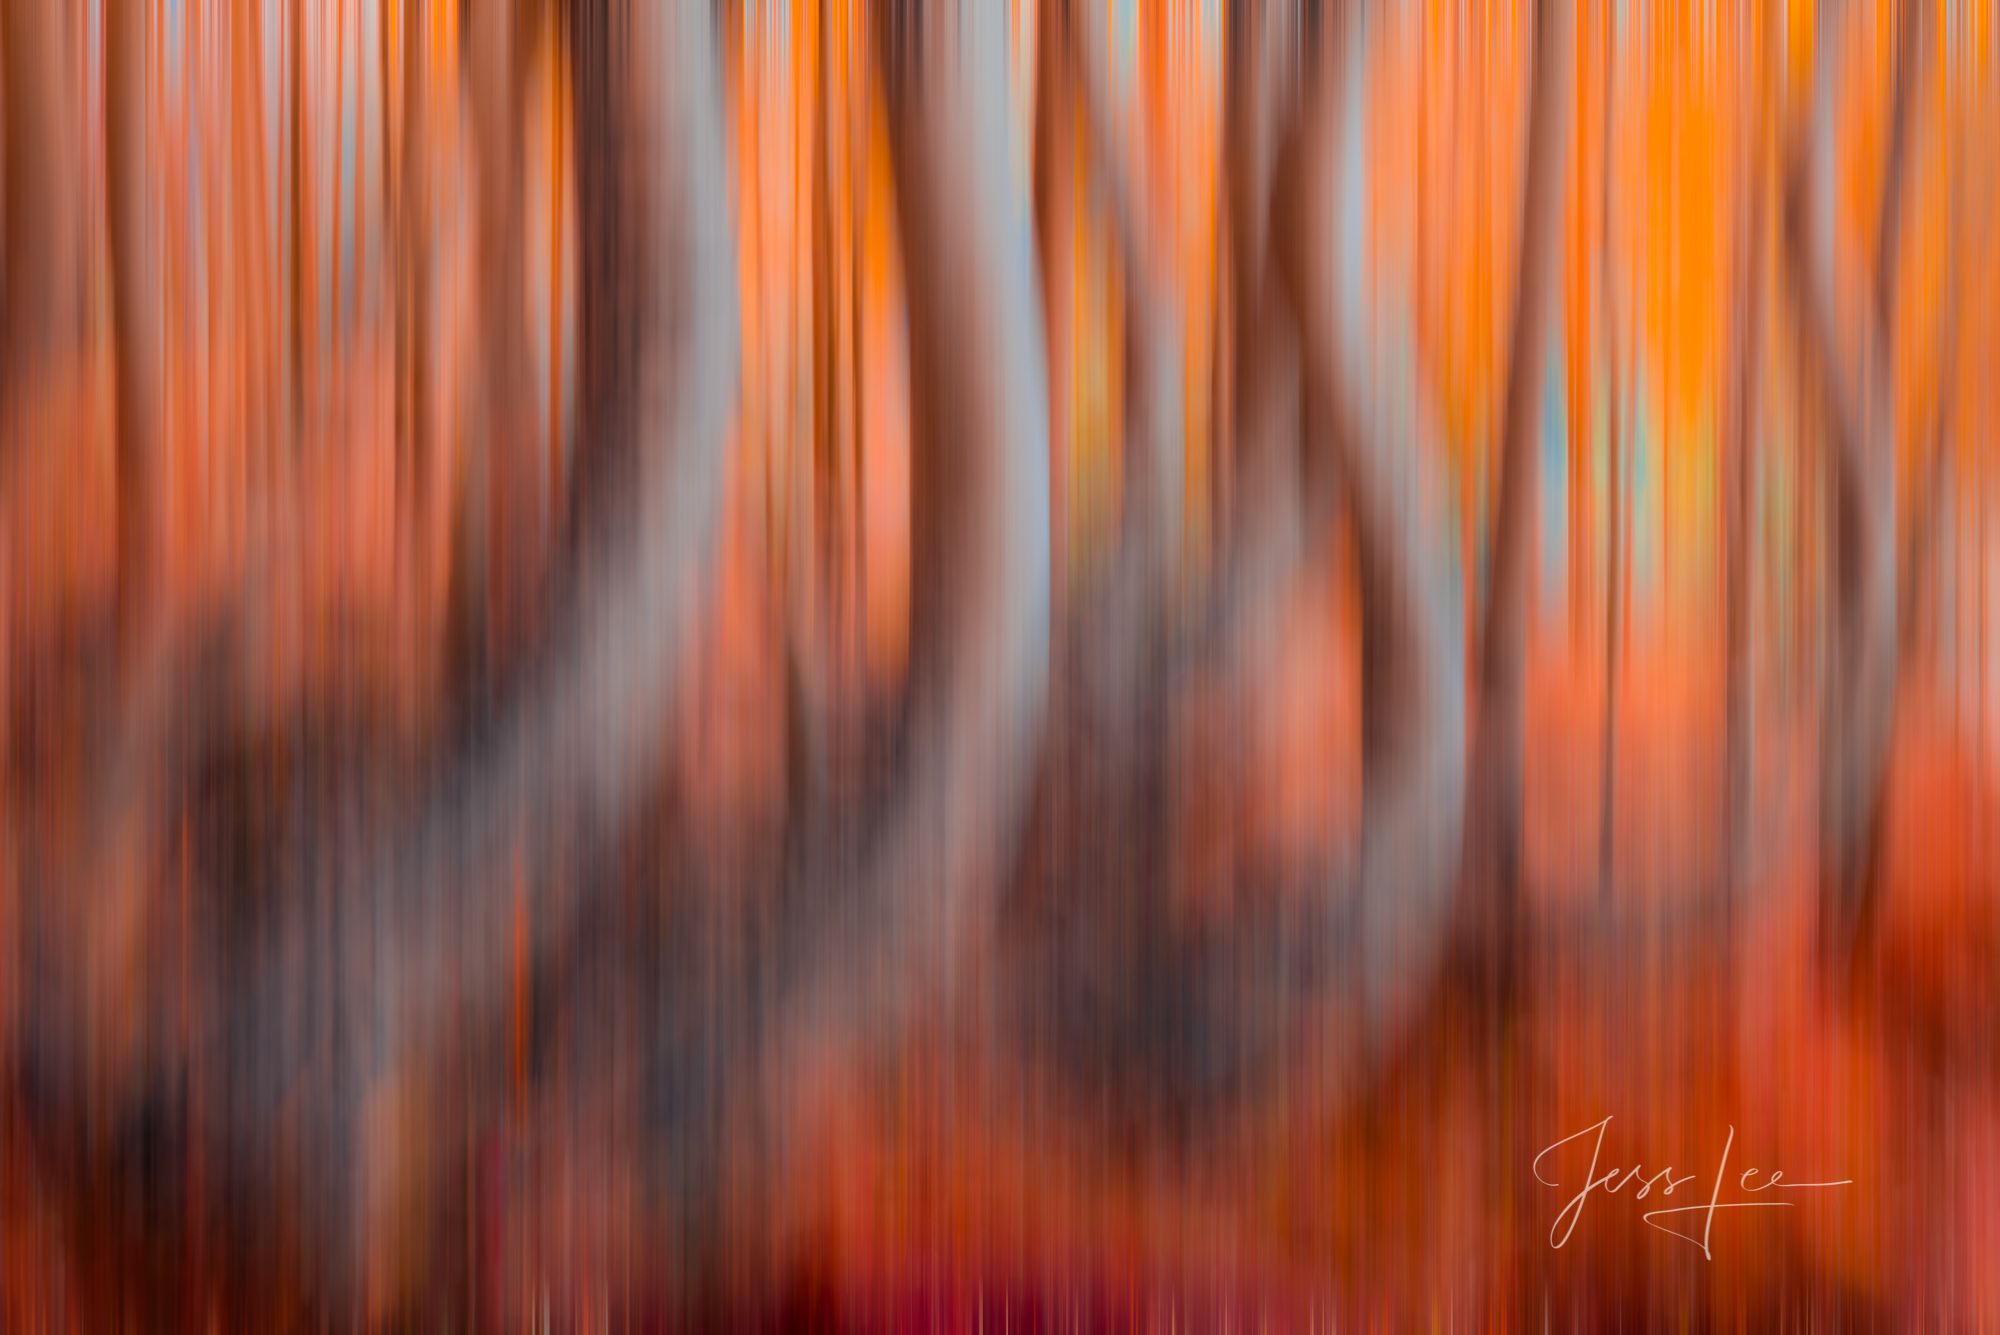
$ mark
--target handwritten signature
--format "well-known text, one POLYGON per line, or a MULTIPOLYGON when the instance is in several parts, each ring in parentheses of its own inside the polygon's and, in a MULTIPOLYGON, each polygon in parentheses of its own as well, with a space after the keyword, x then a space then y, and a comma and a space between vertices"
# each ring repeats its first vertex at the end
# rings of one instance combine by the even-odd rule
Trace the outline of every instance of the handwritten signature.
MULTIPOLYGON (((1635 1165, 1621 1177, 1619 1168, 1612 1168, 1600 1178, 1595 1174, 1605 1131, 1612 1117, 1608 1116, 1600 1122, 1555 1142, 1537 1155, 1533 1163, 1534 1176, 1546 1186, 1557 1187, 1561 1184, 1542 1175, 1542 1160, 1566 1144, 1596 1132, 1590 1167, 1583 1186, 1556 1217, 1550 1233, 1551 1246, 1558 1250, 1567 1243, 1581 1217, 1586 1200, 1592 1192, 1602 1189, 1605 1195, 1614 1195, 1636 1179, 1642 1183, 1632 1199, 1643 1199, 1664 1179, 1665 1185, 1660 1195, 1670 1197, 1677 1188, 1695 1180, 1694 1173, 1676 1180, 1671 1165, 1650 1177, 1642 1177, 1643 1165, 1635 1165)), ((1795 1203, 1783 1200, 1720 1201, 1720 1193, 1735 1132, 1730 1126, 1708 1204, 1649 1210, 1643 1217, 1650 1226, 1695 1243, 1711 1261, 1709 1243, 1714 1214, 1719 1209, 1766 1207, 1789 1207, 1795 1203), (1703 1228, 1699 1237, 1655 1221, 1663 1216, 1703 1213, 1703 1228)), ((1739 1174, 1739 1189, 1747 1193, 1812 1189, 1851 1185, 1853 1180, 1798 1183, 1784 1183, 1782 1170, 1770 1173, 1762 1185, 1749 1185, 1761 1170, 1752 1167, 1739 1174)))

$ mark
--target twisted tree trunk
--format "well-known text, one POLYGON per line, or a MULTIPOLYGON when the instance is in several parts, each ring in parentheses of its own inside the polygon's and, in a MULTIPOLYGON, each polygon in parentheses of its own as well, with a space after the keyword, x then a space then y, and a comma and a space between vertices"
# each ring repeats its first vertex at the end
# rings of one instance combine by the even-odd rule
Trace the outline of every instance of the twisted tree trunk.
POLYGON ((1441 518, 1419 472, 1436 454, 1427 442, 1390 439, 1374 397, 1379 371, 1344 321, 1338 239, 1341 233, 1345 114, 1356 69, 1343 16, 1324 15, 1317 61, 1298 111, 1300 119, 1274 182, 1271 219, 1273 258, 1297 322, 1305 400, 1334 458, 1353 528, 1359 580, 1362 645, 1362 826, 1355 926, 1345 967, 1358 998, 1361 1055, 1372 1064, 1397 1042, 1428 992, 1447 940, 1452 895, 1458 883, 1466 773, 1462 623, 1442 567, 1441 518))
POLYGON ((1538 428, 1547 360, 1547 328, 1560 231, 1560 203, 1568 135, 1571 69, 1568 4, 1556 0, 1536 6, 1535 52, 1514 313, 1502 424, 1500 481, 1493 553, 1493 574, 1484 630, 1475 802, 1480 815, 1474 834, 1479 882, 1492 878, 1494 942, 1506 970, 1521 896, 1526 653, 1533 573, 1540 444, 1538 428))
POLYGON ((1050 390, 1052 588, 1056 710, 1081 715, 1063 729, 1065 739, 1091 748, 1093 762, 1125 785, 1158 757, 1146 757, 1164 680, 1162 661, 1182 505, 1180 322, 1144 211, 1148 196, 1112 114, 1105 79, 1109 65, 1101 14, 1094 6, 1060 0, 1043 6, 1037 19, 1033 201, 1050 390), (1105 206, 1123 306, 1123 475, 1110 558, 1079 587, 1076 607, 1069 606, 1071 575, 1064 553, 1071 324, 1076 282, 1073 236, 1080 188, 1105 206))
MULTIPOLYGON (((1466 762, 1464 625, 1446 579, 1442 520, 1428 471, 1438 452, 1422 412, 1410 415, 1416 436, 1395 438, 1376 398, 1380 368, 1344 317, 1341 244, 1350 174, 1348 118, 1358 43, 1347 13, 1231 9, 1225 95, 1234 366, 1238 367, 1236 533, 1218 596, 1226 635, 1239 635, 1231 607, 1267 577, 1288 574, 1301 546, 1281 538, 1247 561, 1244 556, 1280 521, 1269 511, 1286 493, 1275 480, 1298 467, 1301 447, 1332 465, 1355 534, 1362 621, 1362 826, 1356 879, 1321 871, 1309 909, 1243 914, 1220 930, 1160 924, 1156 906, 1093 934, 1060 928, 1122 962, 1082 961, 1084 1012, 1065 1016, 1065 1026, 1085 1036, 1096 1068, 1135 1073, 1166 1101, 1148 1104, 1176 1121, 1213 1099, 1239 1095, 1275 1062, 1312 1043, 1309 1081, 1318 1097, 1351 1098, 1407 1031, 1434 982, 1447 940, 1459 870, 1466 762)), ((1102 895, 1095 879, 1065 893, 1102 895)))
MULTIPOLYGON (((209 873, 187 917, 155 913, 148 979, 158 986, 179 941, 196 959, 189 1011, 154 1007, 117 1067, 85 1058, 72 1035, 49 1028, 24 1056, 24 1081, 41 1124, 60 1138, 82 1108, 114 1146, 192 1145, 229 1217, 255 1225, 253 1251, 289 1239, 327 1305, 359 1313, 369 1255, 358 1247, 467 1149, 462 1137, 496 1091, 487 1062, 520 974, 511 906, 518 885, 533 929, 526 966, 536 969, 567 951, 584 917, 601 909, 606 877, 561 893, 563 867, 590 864, 623 836, 661 772, 688 628, 699 607, 720 497, 724 433, 737 347, 731 247, 707 5, 576 7, 586 67, 612 72, 592 109, 611 129, 580 162, 587 235, 613 249, 585 294, 599 464, 617 459, 615 500, 571 551, 548 647, 521 668, 521 685, 438 761, 417 768, 371 733, 369 716, 335 711, 275 747, 224 737, 220 769, 202 762, 204 718, 245 711, 258 660, 240 646, 295 631, 257 594, 223 635, 222 661, 185 664, 197 767, 223 775, 226 840, 196 849, 209 873), (460 1115, 411 1091, 441 1087, 450 1068, 460 1115)), ((143 0, 111 12, 113 112, 113 231, 121 337, 144 352, 145 212, 136 206, 143 0)), ((120 344, 121 431, 152 424, 150 360, 120 344)), ((151 1184, 143 1197, 164 1208, 188 1156, 148 1154, 123 1166, 151 1184)), ((160 494, 149 474, 123 495, 141 503, 160 494)))
MULTIPOLYGON (((1809 355, 1817 365, 1822 388, 1834 481, 1835 579, 1833 646, 1821 744, 1820 835, 1823 927, 1834 959, 1849 959, 1869 916, 1890 755, 1899 671, 1895 534, 1896 502, 1894 455, 1895 401, 1890 352, 1880 314, 1893 308, 1892 280, 1879 278, 1874 319, 1861 320, 1850 338, 1833 308, 1831 139, 1835 76, 1841 32, 1840 14, 1822 16, 1826 38, 1817 54, 1811 118, 1787 175, 1785 221, 1789 267, 1809 355)), ((1882 187, 1885 199, 1902 189, 1907 133, 1895 135, 1882 187)), ((1912 97, 1913 63, 1906 45, 1893 96, 1899 104, 1912 97)), ((1878 277, 1893 262, 1878 262, 1878 277)))
MULTIPOLYGON (((1112 602, 1154 598, 1177 540, 1181 506, 1179 320, 1144 212, 1147 194, 1133 155, 1125 149, 1103 80, 1109 64, 1101 12, 1094 5, 1058 0, 1037 15, 1034 176, 1035 222, 1050 375, 1052 466, 1059 470, 1066 460, 1067 358, 1065 351, 1075 280, 1071 238, 1081 143, 1086 145, 1084 187, 1104 200, 1122 283, 1128 415, 1118 565, 1129 577, 1113 580, 1112 602)), ((1061 613, 1063 478, 1052 474, 1058 609, 1061 613)))
POLYGON ((967 1, 942 5, 886 4, 872 14, 872 47, 883 82, 908 295, 912 437, 911 484, 912 572, 906 754, 899 775, 858 857, 811 857, 819 869, 774 942, 783 1052, 831 1052, 893 1037, 923 1007, 951 996, 971 955, 985 941, 1024 826, 1040 746, 1049 656, 1050 552, 1046 380, 1026 219, 1008 177, 1004 14, 999 7, 967 1))

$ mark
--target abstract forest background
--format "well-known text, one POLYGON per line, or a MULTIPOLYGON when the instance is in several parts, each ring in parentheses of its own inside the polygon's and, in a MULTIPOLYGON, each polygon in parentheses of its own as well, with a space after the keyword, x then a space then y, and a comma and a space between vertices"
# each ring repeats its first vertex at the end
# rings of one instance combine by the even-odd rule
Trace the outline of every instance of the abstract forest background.
POLYGON ((1427 4, 1289 7, 1136 0, 959 11, 958 75, 885 44, 903 9, 874 0, 628 7, 381 0, 6 0, 0 579, 7 762, 0 905, 0 1328, 88 1327, 138 1311, 268 1322, 445 1311, 508 1327, 536 1312, 892 1322, 980 1312, 1029 1320, 1314 1319, 2000 1322, 2000 846, 2000 633, 1994 13, 1981 5, 1427 4), (1292 943, 1392 856, 1373 850, 1371 719, 1424 737, 1462 685, 1457 794, 1416 827, 1450 856, 1444 891, 1403 896, 1384 1023, 1363 968, 1291 992, 1292 943), (1705 1172, 1732 1134, 1732 1163, 1853 1186, 1715 1222, 1711 1256, 1598 1199, 1560 1250, 1536 1153, 1609 1115, 1606 1161, 1705 1172), (360 1074, 301 1057, 266 1109, 233 1056, 269 960, 323 1018, 408 969, 412 1041, 360 1074), (1272 254, 1299 217, 1329 293, 1240 264, 1244 106, 1332 128, 1327 209, 1271 193, 1272 254), (408 954, 301 964, 345 931, 339 888, 448 829, 450 870, 410 872, 408 954), (1405 718, 1367 693, 1402 560, 1436 565, 1457 677, 1408 646, 1375 677, 1444 692, 1405 718), (963 882, 978 924, 937 964, 924 892, 963 882), (1315 399, 1312 302, 1322 298, 1353 392, 1315 399), (636 616, 608 590, 652 552, 678 590, 636 616), (266 929, 211 927, 205 904, 238 902, 266 929), (1262 301, 1307 332, 1260 343, 1262 301), (865 887, 902 830, 913 859, 865 887))

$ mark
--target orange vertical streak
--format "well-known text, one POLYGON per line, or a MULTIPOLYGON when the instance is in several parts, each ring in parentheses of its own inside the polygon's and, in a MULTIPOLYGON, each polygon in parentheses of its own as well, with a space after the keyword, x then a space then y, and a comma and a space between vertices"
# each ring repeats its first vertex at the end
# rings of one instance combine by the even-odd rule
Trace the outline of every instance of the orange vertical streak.
POLYGON ((840 185, 847 228, 848 361, 851 498, 853 521, 853 621, 860 644, 857 653, 864 662, 867 619, 867 512, 866 508, 865 373, 863 327, 865 266, 864 257, 866 182, 865 166, 868 146, 866 65, 856 55, 850 34, 865 30, 865 17, 859 12, 861 0, 849 0, 838 28, 842 36, 843 107, 846 157, 840 185))
MULTIPOLYGON (((810 394, 810 384, 801 388, 798 350, 806 313, 801 311, 801 287, 809 278, 809 235, 802 213, 810 204, 804 145, 810 142, 809 105, 802 79, 802 59, 798 49, 801 27, 810 21, 807 15, 792 9, 785 20, 785 39, 778 52, 787 111, 788 136, 784 145, 789 178, 781 240, 783 245, 782 326, 785 337, 777 363, 782 370, 784 466, 785 561, 781 568, 786 582, 786 606, 798 594, 801 571, 796 568, 804 545, 797 541, 806 510, 799 502, 799 489, 811 486, 811 473, 801 469, 799 430, 801 400, 810 394)), ((804 449, 809 467, 811 442, 809 426, 804 449)))
POLYGON ((205 393, 197 430, 211 457, 210 522, 215 520, 218 462, 228 454, 218 405, 225 401, 228 386, 222 383, 223 349, 229 341, 225 310, 217 300, 229 265, 225 210, 221 206, 224 179, 217 160, 221 137, 214 92, 207 79, 207 31, 213 12, 206 0, 190 0, 186 12, 184 87, 195 104, 195 133, 198 153, 203 252, 203 280, 202 377, 205 393))
POLYGON ((565 94, 567 84, 566 67, 560 56, 551 63, 549 106, 551 164, 549 174, 550 244, 549 253, 549 294, 546 337, 549 354, 548 413, 548 486, 550 497, 556 496, 559 482, 562 415, 562 358, 563 352, 562 275, 564 195, 564 146, 566 137, 565 94))
MULTIPOLYGON (((833 264, 835 209, 832 180, 833 108, 829 5, 822 3, 809 7, 805 54, 798 77, 810 87, 811 136, 800 144, 809 175, 806 238, 811 263, 807 295, 812 307, 810 360, 815 539, 814 558, 820 564, 812 591, 814 619, 820 629, 837 634, 846 525, 840 506, 842 494, 836 411, 836 282, 833 264)), ((823 636, 822 644, 838 644, 823 636)))
POLYGON ((330 274, 329 297, 332 341, 335 348, 339 346, 341 331, 341 258, 340 254, 342 209, 345 90, 345 18, 346 0, 335 0, 335 44, 332 172, 333 176, 333 196, 330 217, 330 274))
MULTIPOLYGON (((72 8, 73 31, 71 36, 76 68, 72 86, 84 100, 75 124, 81 127, 84 137, 79 146, 86 155, 80 185, 84 209, 85 255, 91 255, 90 226, 88 220, 96 216, 92 164, 94 153, 89 146, 95 143, 94 115, 90 109, 99 104, 99 98, 89 79, 88 11, 86 5, 78 4, 72 8)), ((91 337, 90 314, 95 308, 97 265, 87 258, 82 267, 84 284, 84 321, 82 330, 87 348, 91 337)))
POLYGON ((367 273, 367 229, 365 152, 366 72, 366 45, 363 39, 363 6, 358 3, 354 6, 355 26, 355 68, 356 158, 354 216, 355 248, 353 318, 356 324, 361 320, 367 273))
POLYGON ((768 555, 774 539, 772 454, 764 399, 766 311, 763 217, 761 181, 761 82, 756 76, 761 64, 756 37, 750 30, 748 19, 740 14, 731 31, 733 40, 732 80, 737 98, 735 158, 743 229, 748 233, 740 258, 744 297, 742 387, 743 436, 749 453, 762 471, 764 536, 768 555))
MULTIPOLYGON (((164 163, 161 284, 163 321, 170 335, 161 341, 161 366, 165 396, 160 408, 169 425, 176 420, 183 404, 177 371, 182 340, 174 336, 184 329, 184 282, 183 265, 188 243, 187 233, 186 140, 189 118, 186 106, 187 85, 184 78, 180 102, 173 102, 162 82, 156 82, 149 93, 156 99, 156 116, 151 118, 157 137, 151 147, 164 163)), ((100 30, 100 38, 109 42, 109 23, 100 30)), ((148 61, 152 50, 149 23, 148 61)), ((149 5, 148 20, 154 18, 149 5)), ((108 69, 108 50, 104 58, 108 69)))
POLYGON ((302 412, 306 391, 307 372, 312 362, 316 311, 314 261, 317 243, 311 224, 308 139, 303 81, 305 72, 303 32, 306 0, 291 0, 288 10, 290 46, 289 110, 291 125, 291 350, 294 411, 302 412))
POLYGON ((259 5, 238 3, 230 5, 230 65, 233 198, 238 224, 236 249, 245 280, 239 285, 240 353, 243 360, 244 390, 256 465, 262 463, 272 385, 269 339, 274 322, 271 314, 269 233, 266 195, 261 11, 259 5))
POLYGON ((382 267, 385 283, 392 283, 393 264, 390 260, 395 242, 396 163, 393 145, 395 100, 397 88, 394 34, 398 32, 396 0, 381 0, 377 10, 378 42, 377 46, 379 115, 378 169, 380 173, 379 187, 384 228, 383 245, 385 257, 382 267))

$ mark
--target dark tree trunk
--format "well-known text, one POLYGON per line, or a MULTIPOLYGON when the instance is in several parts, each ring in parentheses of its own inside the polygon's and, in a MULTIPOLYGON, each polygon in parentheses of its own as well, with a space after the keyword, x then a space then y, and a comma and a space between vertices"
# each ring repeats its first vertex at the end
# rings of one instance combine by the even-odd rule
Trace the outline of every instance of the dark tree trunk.
POLYGON ((129 624, 152 594, 160 557, 163 491, 158 458, 163 391, 158 262, 153 250, 146 133, 150 73, 147 68, 146 8, 142 0, 111 0, 106 9, 107 154, 116 367, 118 507, 120 528, 119 585, 129 624))
POLYGON ((4 59, 5 201, 4 309, 0 321, 0 391, 15 404, 39 392, 33 381, 76 353, 83 279, 81 137, 75 125, 78 104, 68 78, 76 64, 61 42, 68 10, 59 0, 7 0, 0 4, 0 59, 4 59))
POLYGON ((274 419, 270 398, 274 377, 271 349, 275 330, 269 327, 273 276, 266 205, 262 5, 233 5, 229 7, 230 83, 231 96, 230 143, 240 284, 242 371, 252 488, 258 487, 272 461, 268 457, 274 419))
POLYGON ((1732 468, 1727 489, 1726 560, 1726 750, 1724 880, 1734 893, 1746 871, 1754 765, 1754 719, 1751 632, 1752 560, 1757 469, 1755 464, 1762 369, 1765 204, 1762 172, 1753 164, 1740 188, 1753 194, 1742 225, 1741 306, 1737 322, 1734 418, 1730 426, 1732 468))
MULTIPOLYGON (((1889 349, 1874 318, 1860 321, 1857 340, 1847 338, 1833 305, 1831 136, 1836 54, 1818 52, 1809 134, 1788 174, 1786 209, 1787 251, 1809 354, 1820 382, 1831 466, 1833 558, 1832 644, 1821 746, 1820 832, 1823 927, 1834 961, 1849 960, 1870 915, 1899 676, 1895 533, 1894 398, 1889 349)), ((1890 160, 1883 181, 1884 194, 1899 192, 1907 150, 1890 160)), ((1899 60, 1897 101, 1911 97, 1912 60, 1899 60)), ((1838 47, 1839 18, 1829 16, 1827 47, 1838 47)), ((1876 311, 1894 309, 1892 296, 1877 296, 1876 311)))
POLYGON ((1482 814, 1475 828, 1481 880, 1491 875, 1499 950, 1509 952, 1520 897, 1526 653, 1533 573, 1540 442, 1537 434, 1547 358, 1546 334, 1560 225, 1559 211, 1570 116, 1570 17, 1566 3, 1540 4, 1535 13, 1535 55, 1514 316, 1501 443, 1502 466, 1494 544, 1493 578, 1486 614, 1482 659, 1480 730, 1474 800, 1482 814))
POLYGON ((1449 908, 1458 877, 1465 780, 1465 696, 1461 621, 1442 568, 1441 514, 1417 480, 1420 461, 1434 446, 1385 437, 1373 399, 1379 372, 1343 328, 1339 247, 1345 110, 1359 42, 1344 16, 1327 15, 1297 114, 1302 117, 1277 165, 1270 206, 1271 247, 1297 327, 1305 401, 1332 454, 1355 539, 1361 605, 1363 809, 1356 926, 1344 964, 1358 1000, 1359 1057, 1370 1066, 1394 1046, 1429 989, 1448 935, 1449 908))
MULTIPOLYGON (((578 8, 573 47, 602 82, 578 84, 600 134, 580 166, 594 267, 582 293, 594 386, 589 420, 599 477, 617 474, 572 557, 546 649, 524 666, 520 687, 427 764, 382 741, 380 720, 320 702, 318 723, 272 745, 250 699, 258 657, 242 645, 293 631, 257 595, 229 632, 223 672, 204 659, 186 668, 195 769, 223 772, 229 837, 196 852, 242 851, 204 876, 187 943, 198 952, 188 1034, 125 1047, 122 1065, 52 1028, 24 1063, 40 1125, 59 1131, 88 1106, 116 1144, 187 1143, 189 1153, 122 1161, 156 1203, 191 1156, 209 1165, 212 1199, 256 1255, 291 1254, 336 1314, 360 1311, 365 1253, 355 1248, 415 1200, 454 1211, 465 1195, 431 1189, 464 1170, 468 1131, 490 1113, 502 1085, 494 1070, 518 984, 568 954, 584 922, 604 916, 610 877, 590 874, 627 835, 664 765, 686 641, 703 593, 721 493, 725 417, 733 394, 737 341, 733 262, 707 5, 578 8), (447 1103, 425 1100, 423 1088, 451 1090, 447 1103), (517 952, 518 914, 533 928, 517 952)), ((143 95, 143 0, 110 12, 113 161, 114 276, 119 304, 121 433, 154 423, 158 393, 142 315, 149 284, 137 130, 143 95)), ((147 454, 119 479, 128 499, 161 494, 147 454)), ((201 794, 175 794, 198 812, 201 794)))
POLYGON ((291 236, 290 263, 289 342, 293 426, 295 436, 303 430, 308 374, 317 354, 316 323, 317 318, 316 235, 312 226, 307 164, 308 130, 305 119, 304 74, 304 0, 291 0, 284 13, 289 34, 288 97, 291 236))
POLYGON ((428 26, 423 19, 428 6, 407 1, 402 5, 401 72, 400 178, 395 189, 394 229, 397 503, 399 561, 413 555, 429 503, 430 431, 431 224, 429 160, 429 92, 424 73, 430 58, 428 26))

